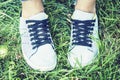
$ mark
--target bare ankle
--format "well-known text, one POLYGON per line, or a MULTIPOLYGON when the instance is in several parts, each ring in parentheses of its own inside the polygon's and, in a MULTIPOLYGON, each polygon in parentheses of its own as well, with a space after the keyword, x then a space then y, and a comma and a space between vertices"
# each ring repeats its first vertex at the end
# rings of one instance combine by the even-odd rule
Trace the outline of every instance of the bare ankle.
POLYGON ((41 12, 44 12, 44 8, 42 3, 41 0, 32 0, 28 1, 22 2, 22 17, 27 18, 28 18, 41 12))
POLYGON ((94 8, 84 7, 77 7, 76 5, 75 10, 79 10, 90 13, 96 13, 96 9, 93 7, 94 8))
POLYGON ((95 13, 96 11, 96 5, 95 7, 96 3, 96 0, 78 0, 76 5, 75 8, 75 9, 79 10, 90 13, 95 13))

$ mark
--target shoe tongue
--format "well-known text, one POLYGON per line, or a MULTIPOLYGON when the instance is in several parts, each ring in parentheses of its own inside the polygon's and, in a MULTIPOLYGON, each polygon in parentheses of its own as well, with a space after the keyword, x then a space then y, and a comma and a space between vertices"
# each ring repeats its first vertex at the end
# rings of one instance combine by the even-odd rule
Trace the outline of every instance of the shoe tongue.
POLYGON ((81 20, 92 20, 94 18, 95 14, 93 13, 89 13, 78 10, 75 10, 72 16, 72 19, 81 20))
POLYGON ((40 13, 35 15, 30 17, 31 18, 26 19, 29 20, 43 20, 48 18, 48 15, 46 13, 42 12, 40 13))

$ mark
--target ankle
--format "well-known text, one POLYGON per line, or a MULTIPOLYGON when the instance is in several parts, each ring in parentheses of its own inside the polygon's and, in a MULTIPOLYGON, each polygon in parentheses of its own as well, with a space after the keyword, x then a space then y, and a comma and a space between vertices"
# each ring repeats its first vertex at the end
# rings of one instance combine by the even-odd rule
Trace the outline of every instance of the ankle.
POLYGON ((75 10, 78 10, 89 13, 96 13, 96 9, 94 8, 88 9, 88 7, 84 8, 86 7, 75 7, 75 10))
POLYGON ((78 6, 80 7, 76 6, 75 5, 75 10, 78 10, 89 13, 96 13, 96 11, 95 7, 93 7, 89 8, 88 6, 84 7, 85 6, 78 6))
POLYGON ((22 17, 27 18, 28 18, 41 12, 44 12, 44 6, 43 8, 42 2, 39 1, 41 0, 32 0, 28 1, 22 2, 22 17))
POLYGON ((26 10, 22 10, 22 16, 20 17, 27 18, 28 18, 37 14, 40 13, 44 12, 44 10, 35 10, 34 8, 34 11, 28 10, 24 9, 26 10))
POLYGON ((77 0, 77 3, 75 7, 76 10, 79 10, 90 13, 95 13, 96 11, 96 0, 77 0))

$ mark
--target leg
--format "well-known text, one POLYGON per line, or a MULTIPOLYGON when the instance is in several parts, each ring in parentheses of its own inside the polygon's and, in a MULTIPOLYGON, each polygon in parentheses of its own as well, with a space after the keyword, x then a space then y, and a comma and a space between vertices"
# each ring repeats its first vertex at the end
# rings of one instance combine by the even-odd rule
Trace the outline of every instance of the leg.
POLYGON ((44 8, 41 0, 29 0, 27 1, 22 1, 22 17, 27 18, 37 14, 41 12, 44 12, 44 8))
POLYGON ((91 13, 95 13, 95 10, 96 0, 77 0, 77 5, 76 3, 75 9, 81 10, 82 11, 91 13))

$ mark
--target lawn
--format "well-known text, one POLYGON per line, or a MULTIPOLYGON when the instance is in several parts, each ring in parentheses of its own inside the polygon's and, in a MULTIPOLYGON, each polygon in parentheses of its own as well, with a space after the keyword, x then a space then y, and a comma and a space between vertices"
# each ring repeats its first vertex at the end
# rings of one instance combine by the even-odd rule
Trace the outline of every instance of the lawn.
POLYGON ((70 20, 72 13, 74 9, 74 6, 72 6, 73 2, 73 0, 60 0, 62 1, 56 0, 48 0, 44 3, 46 12, 49 16, 50 23, 51 27, 50 29, 52 34, 53 39, 56 49, 58 59, 58 63, 56 69, 50 72, 44 72, 36 71, 30 68, 26 63, 23 57, 21 50, 20 38, 19 29, 19 17, 21 10, 21 4, 19 0, 0 0, 0 46, 5 45, 3 46, 7 46, 8 50, 7 55, 4 57, 0 57, 0 80, 120 80, 120 0, 103 0, 97 1, 97 12, 99 19, 99 31, 100 39, 101 41, 99 54, 94 62, 94 63, 83 68, 75 69, 71 68, 71 67, 67 60, 67 56, 70 39, 70 20))

